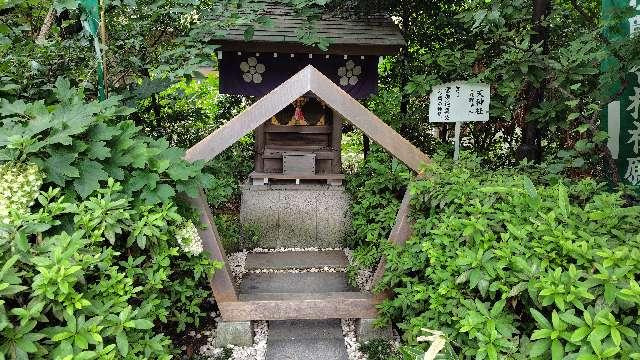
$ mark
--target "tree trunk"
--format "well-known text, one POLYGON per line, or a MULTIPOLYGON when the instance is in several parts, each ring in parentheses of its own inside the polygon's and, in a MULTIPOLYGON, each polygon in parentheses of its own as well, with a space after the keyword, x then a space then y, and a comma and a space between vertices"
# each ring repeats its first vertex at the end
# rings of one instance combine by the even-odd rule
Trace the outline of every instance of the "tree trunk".
POLYGON ((56 11, 54 8, 53 4, 52 4, 49 9, 47 15, 46 15, 42 26, 38 34, 36 39, 36 43, 40 44, 46 40, 46 37, 51 28, 56 16, 56 11))
MULTIPOLYGON (((522 133, 522 140, 517 150, 517 157, 520 159, 526 159, 532 161, 540 162, 542 158, 542 150, 541 143, 542 135, 541 130, 535 121, 526 121, 522 133)), ((533 8, 532 21, 534 34, 531 37, 531 45, 542 43, 543 53, 548 55, 548 29, 543 23, 550 13, 551 4, 550 0, 533 0, 533 8)), ((544 94, 545 80, 536 86, 530 80, 525 87, 526 101, 524 107, 525 119, 532 110, 543 102, 544 98, 544 94)))

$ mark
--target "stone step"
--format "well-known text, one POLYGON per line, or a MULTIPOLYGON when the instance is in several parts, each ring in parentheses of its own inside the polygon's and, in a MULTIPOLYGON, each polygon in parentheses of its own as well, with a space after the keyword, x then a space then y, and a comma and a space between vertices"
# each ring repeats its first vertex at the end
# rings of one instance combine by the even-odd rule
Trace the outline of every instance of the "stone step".
POLYGON ((338 292, 356 292, 360 290, 348 285, 345 272, 303 272, 301 273, 249 273, 244 275, 240 288, 240 294, 271 293, 315 293, 338 292))
POLYGON ((266 356, 266 360, 347 360, 348 356, 345 346, 341 328, 340 320, 336 319, 331 319, 327 320, 293 320, 269 321, 269 332, 266 356))
POLYGON ((383 299, 382 295, 378 295, 364 292, 347 291, 345 292, 334 292, 312 293, 239 293, 238 295, 239 301, 286 301, 309 300, 313 301, 338 300, 358 300, 383 299))
POLYGON ((325 267, 338 268, 345 268, 349 265, 347 258, 343 250, 330 250, 328 251, 293 251, 279 252, 257 253, 251 253, 247 254, 245 266, 248 271, 259 269, 270 269, 277 270, 298 269, 321 268, 325 267))

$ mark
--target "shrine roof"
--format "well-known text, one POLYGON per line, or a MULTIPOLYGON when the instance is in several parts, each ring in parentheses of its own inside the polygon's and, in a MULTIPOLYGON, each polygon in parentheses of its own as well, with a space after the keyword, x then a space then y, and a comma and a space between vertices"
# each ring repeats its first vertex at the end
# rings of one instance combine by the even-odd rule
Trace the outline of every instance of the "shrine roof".
POLYGON ((394 55, 406 44, 398 27, 387 14, 378 14, 356 15, 352 13, 339 14, 333 13, 324 13, 319 20, 312 22, 313 28, 320 37, 329 39, 330 44, 328 51, 324 52, 318 48, 305 45, 298 40, 297 32, 307 21, 295 14, 293 9, 273 1, 265 0, 260 15, 266 16, 272 20, 273 26, 269 27, 261 26, 256 26, 254 34, 251 40, 245 42, 244 33, 247 26, 240 26, 229 29, 226 35, 214 43, 221 45, 223 51, 271 52, 290 53, 322 53, 346 55, 394 55))

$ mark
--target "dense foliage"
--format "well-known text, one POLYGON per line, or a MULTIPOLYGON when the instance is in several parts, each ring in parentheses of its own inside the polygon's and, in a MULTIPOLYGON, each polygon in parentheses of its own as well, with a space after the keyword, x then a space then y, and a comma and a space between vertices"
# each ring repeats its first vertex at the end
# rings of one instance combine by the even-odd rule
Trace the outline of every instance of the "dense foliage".
POLYGON ((211 296, 206 279, 220 265, 210 261, 203 252, 191 209, 180 204, 176 192, 193 194, 212 177, 201 173, 202 163, 190 164, 182 160, 183 150, 171 147, 165 139, 154 140, 141 134, 140 129, 123 117, 131 111, 119 105, 116 97, 104 102, 85 102, 81 91, 70 88, 68 82, 59 79, 54 92, 56 100, 46 103, 2 100, 0 111, 3 125, 0 131, 0 153, 3 159, 0 187, 0 203, 3 209, 0 220, 0 341, 0 357, 12 359, 43 358, 166 358, 174 352, 169 336, 191 324, 197 324, 204 314, 201 303, 211 296))
POLYGON ((358 269, 369 268, 375 265, 380 259, 383 246, 386 242, 396 219, 396 214, 410 178, 409 170, 395 159, 392 158, 379 147, 374 147, 373 151, 356 172, 348 177, 347 189, 355 200, 351 207, 352 224, 348 240, 347 246, 355 248, 353 265, 350 269, 350 276, 353 277, 358 269))
MULTIPOLYGON (((398 322, 406 341, 415 346, 424 329, 443 330, 448 337, 447 356, 486 358, 639 358, 639 267, 638 200, 599 184, 610 160, 598 119, 600 110, 618 96, 609 90, 640 62, 640 37, 605 39, 617 22, 629 17, 630 9, 612 15, 611 21, 599 21, 599 1, 503 0, 438 1, 412 0, 281 0, 306 19, 298 31, 299 41, 325 49, 331 42, 316 35, 313 20, 323 13, 339 15, 351 10, 391 13, 408 43, 398 56, 385 58, 380 67, 380 93, 365 103, 373 112, 428 154, 450 146, 452 126, 427 123, 428 95, 433 85, 456 80, 484 81, 493 85, 490 122, 464 126, 462 147, 484 156, 454 165, 440 158, 428 170, 429 178, 412 183, 407 169, 375 146, 361 159, 370 143, 357 132, 345 137, 345 172, 349 172, 348 187, 353 196, 353 226, 348 245, 354 248, 355 269, 373 267, 384 253, 389 259, 383 286, 393 287, 396 295, 382 306, 385 318, 398 322), (414 194, 415 235, 404 248, 389 247, 386 241, 406 187, 414 194), (523 157, 546 162, 546 169, 516 166, 523 157), (615 60, 606 72, 599 67, 608 57, 615 60)), ((82 29, 87 15, 78 1, 0 0, 0 321, 0 358, 166 358, 176 351, 169 337, 203 318, 202 301, 211 296, 205 280, 218 265, 202 255, 194 213, 177 198, 178 192, 194 195, 199 186, 207 187, 208 202, 219 212, 215 219, 228 251, 254 247, 260 231, 237 224, 239 184, 252 169, 252 140, 249 135, 219 156, 214 164, 183 162, 183 151, 242 110, 251 100, 218 95, 214 39, 222 37, 230 26, 246 26, 245 38, 252 38, 255 24, 271 24, 270 18, 258 15, 264 0, 172 1, 103 1, 100 35, 109 97, 106 102, 86 101, 96 97, 96 63, 92 36, 82 29), (199 72, 215 70, 206 78, 199 72)), ((362 347, 374 358, 394 357, 381 341, 362 347)))
POLYGON ((382 308, 385 318, 397 321, 407 341, 414 342, 423 329, 437 329, 446 332, 450 344, 460 356, 482 359, 514 358, 564 359, 639 358, 640 349, 637 336, 640 329, 640 292, 637 275, 640 271, 640 207, 628 204, 623 193, 608 191, 606 186, 590 179, 571 181, 547 175, 546 171, 528 166, 487 172, 478 165, 479 159, 471 157, 457 164, 438 159, 438 164, 427 167, 429 178, 411 183, 414 232, 405 247, 388 247, 386 254, 388 263, 383 285, 394 288, 395 297, 384 303, 382 308))

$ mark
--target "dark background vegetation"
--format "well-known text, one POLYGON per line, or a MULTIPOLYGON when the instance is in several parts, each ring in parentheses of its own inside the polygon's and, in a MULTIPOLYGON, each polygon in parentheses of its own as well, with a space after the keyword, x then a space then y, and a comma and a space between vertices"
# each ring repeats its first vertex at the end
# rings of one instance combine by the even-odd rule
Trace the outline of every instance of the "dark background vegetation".
MULTIPOLYGON (((395 322, 409 354, 427 346, 416 342, 424 327, 444 331, 449 341, 446 356, 453 358, 557 359, 640 358, 638 339, 639 215, 635 190, 619 186, 599 123, 600 110, 618 95, 610 91, 634 66, 640 66, 640 37, 611 41, 601 35, 632 14, 631 9, 613 15, 612 23, 600 21, 600 1, 548 0, 391 1, 287 0, 309 23, 300 33, 302 41, 323 47, 329 44, 313 33, 313 19, 323 13, 386 12, 394 17, 409 45, 396 56, 381 61, 379 94, 365 101, 366 106, 422 150, 438 159, 427 171, 433 177, 416 181, 407 169, 347 125, 344 152, 349 174, 347 190, 353 195, 354 230, 347 245, 355 250, 355 263, 349 273, 375 265, 383 254, 389 259, 384 285, 394 288, 395 296, 382 307, 383 320, 395 322), (454 80, 482 81, 492 84, 491 114, 488 123, 466 124, 463 131, 464 161, 450 164, 452 126, 428 124, 428 97, 432 86, 454 80), (415 234, 405 248, 392 248, 386 241, 404 190, 414 191, 415 234), (609 57, 618 61, 604 73, 599 65, 609 57)), ((204 185, 227 249, 252 248, 260 229, 245 229, 238 223, 239 187, 252 168, 252 137, 245 137, 211 163, 188 165, 180 161, 182 152, 244 109, 253 99, 218 95, 214 40, 230 26, 252 26, 270 21, 256 14, 260 2, 237 0, 108 1, 104 9, 104 54, 109 101, 98 105, 93 40, 82 27, 83 14, 76 1, 15 0, 0 3, 0 162, 9 169, 38 164, 44 184, 41 190, 57 189, 38 200, 25 213, 13 214, 0 244, 0 354, 8 358, 128 356, 134 358, 162 358, 178 352, 179 330, 196 327, 206 315, 207 273, 216 267, 202 257, 183 254, 173 236, 194 214, 173 195, 204 185), (47 273, 75 268, 63 277, 71 291, 53 294, 47 273), (126 284, 121 288, 108 288, 111 283, 126 284), (82 247, 81 257, 69 255, 82 247)), ((372 354, 396 357, 379 342, 367 346, 372 354)), ((4 182, 29 182, 11 177, 4 182)))

